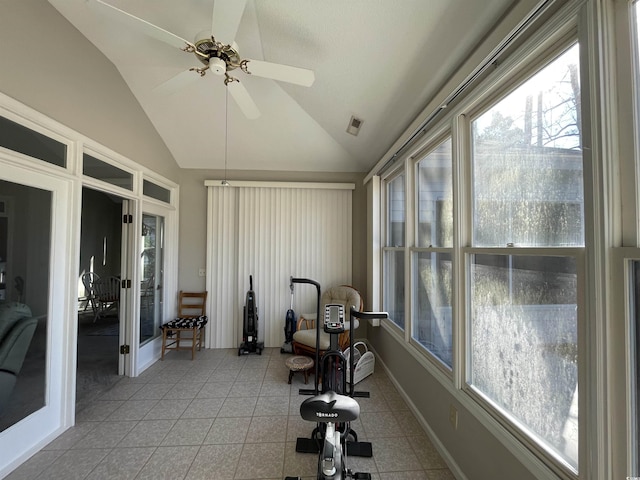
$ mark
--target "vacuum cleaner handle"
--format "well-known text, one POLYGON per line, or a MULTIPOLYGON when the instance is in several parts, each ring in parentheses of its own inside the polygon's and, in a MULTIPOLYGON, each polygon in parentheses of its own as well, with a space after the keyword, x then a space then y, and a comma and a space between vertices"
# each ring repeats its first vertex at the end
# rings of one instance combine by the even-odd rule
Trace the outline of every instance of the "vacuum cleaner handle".
POLYGON ((290 285, 291 295, 290 306, 290 310, 293 310, 294 289, 293 281, 293 277, 291 277, 290 285))

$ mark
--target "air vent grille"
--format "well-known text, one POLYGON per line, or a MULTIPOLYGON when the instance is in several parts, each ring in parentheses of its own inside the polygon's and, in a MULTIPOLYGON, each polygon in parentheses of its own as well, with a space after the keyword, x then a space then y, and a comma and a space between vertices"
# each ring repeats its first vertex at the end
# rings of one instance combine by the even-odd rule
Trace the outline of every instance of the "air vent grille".
POLYGON ((356 116, 351 116, 347 130, 346 128, 347 133, 357 136, 362 125, 363 121, 361 119, 354 117, 356 116))

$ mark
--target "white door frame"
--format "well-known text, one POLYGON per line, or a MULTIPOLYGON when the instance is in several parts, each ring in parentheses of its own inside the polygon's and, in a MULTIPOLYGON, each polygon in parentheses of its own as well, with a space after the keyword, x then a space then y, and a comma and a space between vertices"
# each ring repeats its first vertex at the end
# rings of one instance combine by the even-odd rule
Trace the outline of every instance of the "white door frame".
POLYGON ((77 296, 70 287, 77 284, 77 272, 78 260, 75 255, 78 250, 79 215, 74 215, 74 206, 80 204, 80 191, 78 183, 64 175, 54 175, 49 172, 26 168, 22 159, 16 162, 16 156, 0 151, 1 176, 3 180, 52 192, 50 257, 49 262, 49 289, 48 296, 45 406, 10 428, 0 433, 0 451, 5 459, 10 459, 8 464, 0 464, 0 477, 2 477, 74 423, 76 350, 77 342, 77 301, 72 302, 77 296))

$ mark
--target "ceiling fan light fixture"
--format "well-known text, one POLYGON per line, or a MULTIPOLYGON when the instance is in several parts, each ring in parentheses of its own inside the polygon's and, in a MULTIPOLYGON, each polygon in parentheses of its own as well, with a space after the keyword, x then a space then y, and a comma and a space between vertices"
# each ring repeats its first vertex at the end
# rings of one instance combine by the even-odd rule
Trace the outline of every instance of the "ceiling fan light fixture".
POLYGON ((209 59, 209 70, 213 73, 217 75, 224 75, 226 72, 226 65, 225 61, 220 58, 213 57, 209 59))

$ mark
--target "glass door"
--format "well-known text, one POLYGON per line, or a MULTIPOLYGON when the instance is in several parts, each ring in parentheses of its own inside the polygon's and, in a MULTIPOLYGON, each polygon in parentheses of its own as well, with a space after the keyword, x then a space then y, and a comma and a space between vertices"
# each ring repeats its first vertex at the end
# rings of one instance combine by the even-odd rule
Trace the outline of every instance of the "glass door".
POLYGON ((162 322, 163 307, 164 261, 164 238, 165 220, 163 216, 143 212, 142 216, 140 266, 140 346, 144 345, 160 335, 159 327, 162 322))
POLYGON ((48 314, 50 253, 51 249, 51 223, 52 193, 48 191, 0 179, 0 433, 45 406, 46 396, 46 378, 47 338, 50 325, 48 314))
POLYGON ((4 162, 5 153, 0 155, 0 187, 2 227, 0 231, 0 247, 3 276, 3 298, 0 303, 0 415, 0 477, 4 477, 12 463, 28 457, 34 445, 42 445, 62 428, 68 426, 74 415, 69 405, 73 397, 72 380, 68 367, 74 351, 74 303, 68 301, 71 291, 67 280, 73 276, 70 244, 76 224, 70 217, 72 194, 69 182, 49 174, 17 167, 16 163, 4 162))

